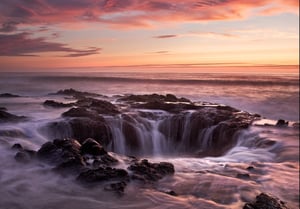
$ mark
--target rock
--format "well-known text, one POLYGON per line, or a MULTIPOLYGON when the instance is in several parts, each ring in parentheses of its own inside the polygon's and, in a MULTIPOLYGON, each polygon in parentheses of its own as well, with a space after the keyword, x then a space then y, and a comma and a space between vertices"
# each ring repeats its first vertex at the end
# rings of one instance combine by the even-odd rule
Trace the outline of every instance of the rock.
POLYGON ((0 110, 0 122, 20 122, 25 120, 27 118, 23 116, 18 116, 7 112, 3 110, 0 110))
POLYGON ((60 90, 57 92, 53 94, 56 95, 63 95, 72 96, 76 98, 81 98, 89 96, 93 97, 94 96, 102 96, 100 95, 95 93, 85 92, 78 91, 71 88, 69 89, 60 90))
POLYGON ((11 148, 15 150, 23 150, 23 148, 21 144, 17 143, 15 144, 14 144, 11 148))
POLYGON ((89 138, 85 140, 82 144, 81 149, 80 147, 81 154, 100 155, 104 155, 108 153, 106 151, 98 142, 91 138, 89 138))
POLYGON ((0 93, 0 97, 5 98, 10 98, 19 97, 21 96, 9 93, 2 93, 1 95, 0 93))
POLYGON ((35 158, 36 152, 32 150, 27 150, 21 149, 16 153, 15 158, 15 160, 22 163, 28 163, 33 159, 35 158))
POLYGON ((127 95, 119 99, 119 101, 136 102, 147 102, 145 103, 154 102, 187 102, 191 103, 191 101, 185 98, 178 98, 174 95, 170 94, 165 95, 167 96, 155 94, 146 94, 144 95, 127 95))
POLYGON ((7 111, 7 108, 3 107, 0 107, 0 111, 7 111))
POLYGON ((55 139, 57 140, 53 140, 53 142, 48 142, 42 145, 42 146, 37 152, 37 157, 43 161, 44 161, 51 164, 58 165, 66 162, 73 159, 76 159, 76 162, 81 162, 79 163, 80 165, 82 161, 83 162, 82 156, 80 154, 80 149, 81 145, 75 140, 71 140, 65 139, 66 140, 55 139))
POLYGON ((18 151, 20 152, 17 152, 15 156, 15 160, 22 163, 27 163, 31 161, 31 157, 30 157, 29 153, 22 151, 18 151))
POLYGON ((284 202, 273 196, 269 194, 262 193, 256 197, 256 201, 251 203, 246 203, 243 208, 244 209, 289 209, 284 202))
POLYGON ((71 107, 75 104, 73 103, 65 103, 59 102, 52 100, 46 100, 43 104, 43 105, 52 107, 56 108, 60 108, 71 107))
POLYGON ((109 144, 110 143, 112 138, 112 134, 111 130, 109 126, 102 117, 91 119, 93 118, 75 118, 71 120, 68 122, 71 128, 73 137, 77 139, 81 142, 88 138, 92 138, 94 139, 104 146, 109 144))
POLYGON ((104 188, 107 191, 114 191, 118 193, 119 194, 123 194, 126 186, 127 186, 127 183, 124 181, 120 181, 122 182, 112 183, 110 184, 104 188))
POLYGON ((91 111, 86 109, 87 108, 78 107, 80 108, 72 108, 62 114, 63 117, 82 117, 95 118, 97 117, 97 113, 91 111))
POLYGON ((113 115, 118 114, 120 113, 117 107, 111 103, 107 101, 102 100, 92 99, 91 103, 89 107, 90 109, 94 110, 99 114, 113 115))
POLYGON ((249 180, 250 179, 250 175, 246 173, 239 173, 235 176, 240 179, 249 180))
POLYGON ((119 180, 123 181, 128 180, 129 177, 127 171, 123 169, 119 169, 108 167, 100 167, 96 169, 90 169, 86 171, 80 173, 78 177, 77 176, 77 180, 83 183, 91 183, 98 182, 109 181, 113 180, 114 181, 119 180))
POLYGON ((282 119, 279 119, 276 124, 277 127, 287 127, 289 123, 289 122, 282 119))
POLYGON ((133 171, 133 173, 132 178, 146 182, 156 181, 168 175, 170 175, 174 174, 175 170, 173 165, 172 164, 167 162, 153 163, 147 162, 149 161, 145 159, 134 163, 127 168, 132 171, 133 171))

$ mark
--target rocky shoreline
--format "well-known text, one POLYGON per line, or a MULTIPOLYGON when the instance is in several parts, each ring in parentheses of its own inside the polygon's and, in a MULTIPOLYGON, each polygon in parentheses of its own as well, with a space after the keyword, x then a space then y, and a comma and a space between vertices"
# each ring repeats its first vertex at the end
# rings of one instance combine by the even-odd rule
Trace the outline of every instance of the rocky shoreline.
MULTIPOLYGON (((155 153, 157 148, 154 142, 147 144, 142 141, 150 135, 160 133, 164 140, 160 145, 160 154, 167 154, 178 153, 196 157, 216 157, 221 156, 233 147, 237 141, 237 136, 241 130, 247 129, 254 121, 261 118, 261 116, 238 110, 228 106, 203 102, 193 102, 185 98, 178 98, 174 95, 169 94, 165 95, 152 94, 146 95, 134 95, 116 96, 112 100, 105 96, 87 92, 82 92, 71 89, 66 89, 50 94, 69 97, 75 101, 66 103, 50 99, 41 104, 48 108, 65 108, 59 120, 50 122, 46 126, 41 128, 41 132, 58 133, 59 137, 45 143, 37 150, 24 149, 22 144, 15 144, 12 148, 16 151, 15 160, 20 163, 31 163, 37 161, 51 166, 53 172, 63 176, 72 176, 76 182, 88 187, 102 186, 104 190, 114 192, 120 195, 126 194, 126 186, 132 182, 138 182, 149 185, 156 183, 167 176, 172 176, 176 171, 174 165, 168 162, 152 162, 142 157, 146 149, 151 154, 155 153), (118 136, 122 136, 125 148, 121 148, 115 134, 115 124, 118 124, 118 136), (124 159, 125 167, 120 168, 118 159, 114 155, 121 154, 124 159), (159 125, 153 126, 153 120, 159 125), (67 135, 65 130, 70 130, 67 135)), ((269 194, 261 193, 254 202, 245 203, 243 209, 255 209, 262 208, 275 209, 288 208, 283 202, 269 194)), ((9 113, 5 107, 0 107, 0 123, 20 123, 31 119, 25 116, 19 116, 9 113)), ((280 119, 277 123, 276 127, 286 127, 288 122, 280 119)), ((170 195, 177 196, 176 191, 165 191, 170 195)), ((2 94, 2 96, 10 97, 19 95, 2 94)), ((242 180, 248 176, 236 176, 242 180)))

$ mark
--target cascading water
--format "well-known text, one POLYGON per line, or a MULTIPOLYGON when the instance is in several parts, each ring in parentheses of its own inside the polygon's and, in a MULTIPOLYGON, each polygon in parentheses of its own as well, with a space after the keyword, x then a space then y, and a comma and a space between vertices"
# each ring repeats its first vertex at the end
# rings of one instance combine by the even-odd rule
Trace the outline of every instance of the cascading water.
POLYGON ((140 112, 136 112, 128 114, 123 114, 116 116, 109 116, 105 118, 106 121, 109 125, 112 135, 111 141, 107 147, 111 151, 127 155, 134 155, 145 156, 149 155, 153 156, 176 155, 180 154, 185 155, 194 155, 200 152, 208 153, 214 146, 213 140, 219 139, 217 140, 226 141, 229 145, 233 140, 216 129, 219 125, 213 125, 199 126, 199 123, 203 123, 201 119, 195 117, 195 112, 191 111, 187 111, 180 114, 171 114, 164 112, 156 112, 148 113, 147 118, 140 112))

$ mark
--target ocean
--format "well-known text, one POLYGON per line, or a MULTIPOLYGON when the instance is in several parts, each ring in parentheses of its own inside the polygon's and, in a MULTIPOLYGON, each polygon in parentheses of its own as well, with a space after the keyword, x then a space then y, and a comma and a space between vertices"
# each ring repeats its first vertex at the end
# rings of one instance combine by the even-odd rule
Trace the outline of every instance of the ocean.
MULTIPOLYGON (((252 201, 261 192, 271 193, 289 204, 290 208, 299 208, 299 74, 207 73, 167 73, 135 72, 98 72, 76 73, 33 73, 0 73, 0 95, 6 93, 18 95, 18 97, 0 96, 0 107, 6 108, 9 113, 25 116, 30 119, 17 123, 0 122, 0 208, 11 209, 19 208, 24 209, 41 208, 45 209, 58 208, 64 209, 95 208, 155 208, 159 209, 172 208, 214 208, 242 208, 245 202, 252 201), (54 174, 51 170, 51 166, 38 164, 18 164, 14 158, 15 153, 10 147, 17 142, 29 149, 38 150, 42 144, 57 137, 67 137, 72 135, 69 129, 58 135, 48 132, 41 128, 50 122, 61 120, 61 114, 69 108, 51 108, 44 106, 43 102, 49 98, 61 102, 73 102, 72 98, 51 94, 61 90, 70 88, 83 92, 88 92, 101 95, 113 104, 119 96, 134 94, 173 94, 179 97, 183 97, 195 102, 204 102, 208 104, 220 104, 230 106, 245 112, 258 114, 262 117, 248 128, 239 133, 236 144, 222 156, 215 156, 198 157, 182 154, 163 155, 164 150, 173 150, 165 147, 155 141, 162 140, 161 132, 157 128, 158 122, 154 120, 148 121, 153 129, 149 130, 140 129, 140 140, 152 139, 156 151, 139 155, 155 162, 166 161, 172 163, 175 167, 175 175, 163 178, 157 185, 147 186, 140 186, 133 182, 126 187, 125 194, 120 197, 97 187, 90 189, 77 184, 72 178, 54 174), (255 171, 251 173, 251 178, 244 179, 236 178, 236 173, 250 173, 246 168, 250 166, 255 167, 255 171), (278 118, 289 122, 288 127, 275 127, 278 118), (176 191, 178 196, 167 195, 164 190, 176 191), (270 144, 258 145, 258 140, 272 141, 270 144)), ((120 145, 115 145, 115 149, 108 147, 122 163, 122 156, 127 155, 126 144, 120 145)), ((122 136, 115 131, 113 137, 117 138, 122 136)), ((186 124, 186 129, 191 128, 186 124)), ((121 163, 120 167, 126 166, 121 163)))

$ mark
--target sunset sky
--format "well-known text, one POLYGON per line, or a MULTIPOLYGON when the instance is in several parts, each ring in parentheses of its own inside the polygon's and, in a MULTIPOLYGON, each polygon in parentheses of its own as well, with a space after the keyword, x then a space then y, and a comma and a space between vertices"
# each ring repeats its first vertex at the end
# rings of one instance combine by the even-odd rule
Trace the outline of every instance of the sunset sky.
POLYGON ((218 68, 222 66, 270 66, 297 69, 299 64, 299 0, 186 0, 182 1, 170 0, 155 0, 151 1, 135 0, 0 0, 0 71, 20 71, 72 69, 105 69, 113 66, 121 68, 129 67, 134 68, 148 67, 165 68, 180 68, 184 67, 199 68, 218 68))

